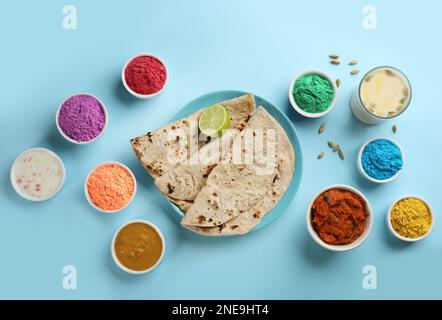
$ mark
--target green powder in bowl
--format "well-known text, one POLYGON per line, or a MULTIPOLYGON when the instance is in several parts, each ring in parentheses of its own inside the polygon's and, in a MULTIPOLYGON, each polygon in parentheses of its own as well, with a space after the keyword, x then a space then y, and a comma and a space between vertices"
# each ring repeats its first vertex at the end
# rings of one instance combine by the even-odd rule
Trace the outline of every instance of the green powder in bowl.
POLYGON ((309 73, 303 75, 296 80, 292 91, 293 97, 298 107, 302 110, 308 113, 321 113, 326 111, 331 106, 334 96, 334 92, 333 87, 329 80, 321 75, 313 73, 309 73))

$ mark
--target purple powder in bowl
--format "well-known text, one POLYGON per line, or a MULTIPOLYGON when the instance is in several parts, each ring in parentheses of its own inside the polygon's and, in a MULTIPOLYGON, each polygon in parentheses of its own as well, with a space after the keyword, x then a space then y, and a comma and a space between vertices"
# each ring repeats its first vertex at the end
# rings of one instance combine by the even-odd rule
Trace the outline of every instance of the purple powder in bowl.
POLYGON ((75 95, 65 100, 61 106, 58 117, 58 125, 65 135, 78 142, 88 142, 98 137, 105 127, 106 117, 104 107, 98 99, 89 95, 75 95))

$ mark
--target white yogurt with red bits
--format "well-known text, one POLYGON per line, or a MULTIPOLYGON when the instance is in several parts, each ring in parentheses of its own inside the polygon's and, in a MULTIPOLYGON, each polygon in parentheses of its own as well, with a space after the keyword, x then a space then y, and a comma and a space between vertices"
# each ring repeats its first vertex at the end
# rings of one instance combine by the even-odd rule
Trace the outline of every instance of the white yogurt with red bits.
POLYGON ((64 182, 65 174, 65 169, 62 160, 53 152, 44 148, 32 148, 19 155, 15 161, 11 169, 11 182, 16 192, 25 199, 33 201, 41 201, 49 199, 57 193, 61 188, 64 182))

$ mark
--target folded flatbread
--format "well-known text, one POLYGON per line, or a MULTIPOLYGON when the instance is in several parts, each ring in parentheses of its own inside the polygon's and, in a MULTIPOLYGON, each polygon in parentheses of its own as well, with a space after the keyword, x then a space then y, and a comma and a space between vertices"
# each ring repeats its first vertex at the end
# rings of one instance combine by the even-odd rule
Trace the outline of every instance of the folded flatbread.
MULTIPOLYGON (((199 141, 198 130, 198 118, 205 108, 202 109, 182 119, 162 127, 157 130, 138 137, 131 140, 132 147, 137 157, 144 167, 154 179, 158 179, 172 170, 179 165, 188 163, 191 158, 196 156, 206 144, 216 145, 214 141, 199 141)), ((253 94, 250 93, 239 97, 217 103, 224 106, 231 115, 230 128, 239 131, 243 129, 256 107, 253 94)), ((193 203, 192 195, 187 197, 185 189, 180 194, 178 186, 173 196, 169 190, 175 190, 175 186, 171 184, 169 189, 167 182, 161 183, 161 180, 157 185, 162 186, 161 189, 171 201, 179 205, 183 211, 187 211, 193 203)), ((195 176, 195 182, 192 186, 197 191, 205 181, 210 170, 213 166, 210 165, 205 168, 201 168, 195 176), (204 173, 199 176, 199 172, 204 173)), ((167 177, 174 178, 172 174, 167 177)), ((177 171, 184 170, 183 167, 177 171)))
POLYGON ((202 188, 205 184, 207 178, 211 171, 220 161, 230 149, 233 139, 240 131, 237 129, 232 129, 224 132, 221 137, 213 140, 204 146, 195 154, 189 159, 183 163, 179 163, 172 169, 161 176, 155 179, 155 184, 161 192, 167 196, 177 200, 193 201, 202 188))
MULTIPOLYGON (((205 108, 202 109, 182 119, 164 126, 153 132, 149 132, 145 135, 132 139, 131 144, 136 155, 148 172, 155 178, 162 175, 173 168, 177 164, 168 162, 168 153, 171 150, 185 150, 190 148, 191 137, 198 141, 198 127, 197 122, 201 113, 205 108)), ((230 128, 242 129, 256 108, 253 95, 250 93, 239 97, 224 101, 216 104, 223 105, 228 111, 231 117, 230 128)), ((189 152, 187 156, 182 162, 191 157, 195 153, 199 151, 196 149, 193 153, 189 152)))
POLYGON ((251 165, 236 165, 231 163, 233 158, 229 158, 230 163, 220 164, 212 170, 205 185, 195 199, 194 203, 189 209, 182 221, 183 226, 199 234, 211 236, 222 236, 244 234, 253 229, 267 213, 273 209, 282 197, 290 184, 294 171, 295 155, 291 144, 285 132, 276 120, 261 107, 252 115, 246 127, 235 139, 243 141, 244 137, 252 130, 252 134, 256 134, 259 129, 275 129, 275 163, 260 163, 260 149, 254 144, 253 149, 254 156, 258 159, 251 165), (261 174, 257 174, 257 168, 261 174))

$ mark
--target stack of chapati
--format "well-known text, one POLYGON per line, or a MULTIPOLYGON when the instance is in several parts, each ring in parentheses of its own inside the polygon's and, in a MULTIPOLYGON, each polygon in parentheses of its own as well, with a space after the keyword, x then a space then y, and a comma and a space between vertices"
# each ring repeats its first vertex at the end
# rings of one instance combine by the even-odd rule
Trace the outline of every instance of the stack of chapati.
POLYGON ((245 234, 254 228, 269 211, 278 203, 290 184, 294 171, 295 155, 291 144, 285 132, 276 120, 261 107, 256 108, 252 93, 237 98, 217 103, 227 109, 231 117, 230 128, 219 138, 199 141, 198 119, 204 108, 184 118, 145 135, 132 139, 131 143, 137 157, 154 179, 157 187, 169 200, 177 204, 185 213, 181 225, 201 235, 230 235, 245 234))

